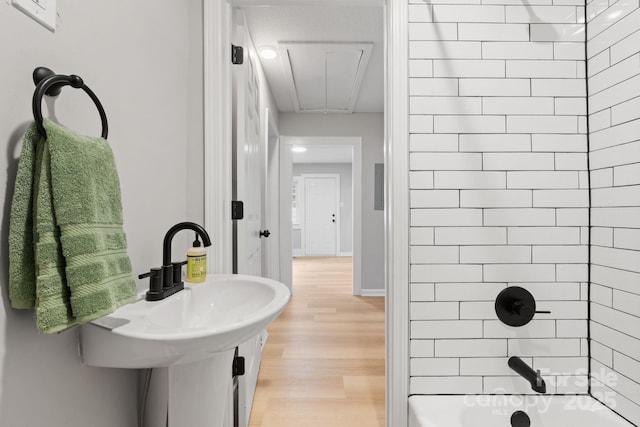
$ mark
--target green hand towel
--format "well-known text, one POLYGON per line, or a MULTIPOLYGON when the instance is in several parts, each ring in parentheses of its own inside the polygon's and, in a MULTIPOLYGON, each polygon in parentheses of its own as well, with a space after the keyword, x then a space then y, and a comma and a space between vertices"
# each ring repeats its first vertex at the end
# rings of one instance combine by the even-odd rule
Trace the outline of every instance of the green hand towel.
POLYGON ((9 294, 12 307, 20 309, 26 309, 35 307, 36 280, 33 223, 34 200, 33 194, 36 166, 37 147, 40 137, 33 123, 28 129, 23 140, 22 149, 18 165, 10 216, 10 221, 8 242, 9 246, 9 294))
POLYGON ((80 136, 52 122, 45 120, 47 139, 41 138, 33 126, 27 131, 19 164, 11 215, 9 247, 10 251, 10 297, 14 308, 36 308, 36 326, 44 333, 55 333, 74 324, 88 322, 111 312, 120 306, 135 300, 136 290, 126 249, 126 239, 123 231, 119 181, 112 152, 105 139, 80 136))
POLYGON ((65 261, 61 245, 60 230, 56 223, 56 218, 53 204, 51 180, 51 167, 48 141, 39 138, 36 150, 36 165, 34 181, 33 205, 34 209, 33 215, 35 243, 36 287, 35 297, 36 324, 41 331, 47 333, 57 332, 75 324, 71 310, 69 290, 66 279, 65 270, 65 261))

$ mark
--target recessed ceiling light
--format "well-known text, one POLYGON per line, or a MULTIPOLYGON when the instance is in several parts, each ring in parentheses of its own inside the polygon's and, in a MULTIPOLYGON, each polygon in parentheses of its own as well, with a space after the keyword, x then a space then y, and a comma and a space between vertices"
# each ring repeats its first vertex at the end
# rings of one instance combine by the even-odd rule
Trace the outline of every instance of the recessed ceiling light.
POLYGON ((300 153, 305 152, 307 151, 306 147, 300 146, 293 146, 291 149, 292 152, 300 153))
POLYGON ((259 49, 259 53, 262 58, 267 60, 274 59, 278 56, 277 52, 274 47, 266 46, 259 49))

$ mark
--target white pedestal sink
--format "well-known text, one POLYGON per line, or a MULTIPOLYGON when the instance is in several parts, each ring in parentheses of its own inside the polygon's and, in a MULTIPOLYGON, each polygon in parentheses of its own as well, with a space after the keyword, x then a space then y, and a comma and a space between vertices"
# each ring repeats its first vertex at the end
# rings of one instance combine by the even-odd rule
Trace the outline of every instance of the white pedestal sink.
MULTIPOLYGON (((167 368, 169 426, 224 427, 224 417, 230 405, 231 369, 235 347, 256 335, 280 313, 290 299, 290 291, 284 284, 262 277, 239 275, 210 275, 204 283, 186 284, 185 289, 161 301, 149 302, 142 299, 81 327, 81 352, 84 363, 91 366, 115 368, 167 368)), ((150 407, 157 406, 152 401, 150 407)))

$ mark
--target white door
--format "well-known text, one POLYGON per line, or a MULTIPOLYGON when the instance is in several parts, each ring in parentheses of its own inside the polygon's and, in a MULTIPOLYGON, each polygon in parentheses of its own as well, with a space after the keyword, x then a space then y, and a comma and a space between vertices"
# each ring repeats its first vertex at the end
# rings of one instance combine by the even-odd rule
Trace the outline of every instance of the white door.
POLYGON ((261 175, 262 171, 260 147, 259 83, 256 67, 256 59, 249 55, 249 41, 243 15, 236 15, 234 30, 234 45, 244 47, 244 64, 233 65, 233 114, 234 130, 233 134, 234 154, 234 172, 233 199, 244 203, 244 219, 234 221, 234 273, 261 276, 261 243, 260 239, 261 217, 261 175))
POLYGON ((339 214, 338 210, 339 180, 338 176, 326 175, 328 176, 304 176, 305 220, 304 226, 305 232, 305 255, 337 255, 337 237, 339 214))

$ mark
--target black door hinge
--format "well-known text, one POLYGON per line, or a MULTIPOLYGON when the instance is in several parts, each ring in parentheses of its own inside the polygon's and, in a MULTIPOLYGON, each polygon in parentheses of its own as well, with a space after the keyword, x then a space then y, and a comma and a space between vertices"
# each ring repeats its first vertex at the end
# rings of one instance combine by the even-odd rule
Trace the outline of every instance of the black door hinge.
POLYGON ((241 356, 235 356, 233 361, 232 374, 233 377, 245 375, 245 358, 241 356))
POLYGON ((240 65, 244 63, 243 62, 244 57, 243 52, 244 52, 243 47, 239 46, 232 45, 232 64, 236 65, 240 65))
POLYGON ((231 214, 231 219, 234 220, 242 220, 244 216, 244 209, 243 202, 241 201, 232 201, 231 204, 232 211, 231 214))

